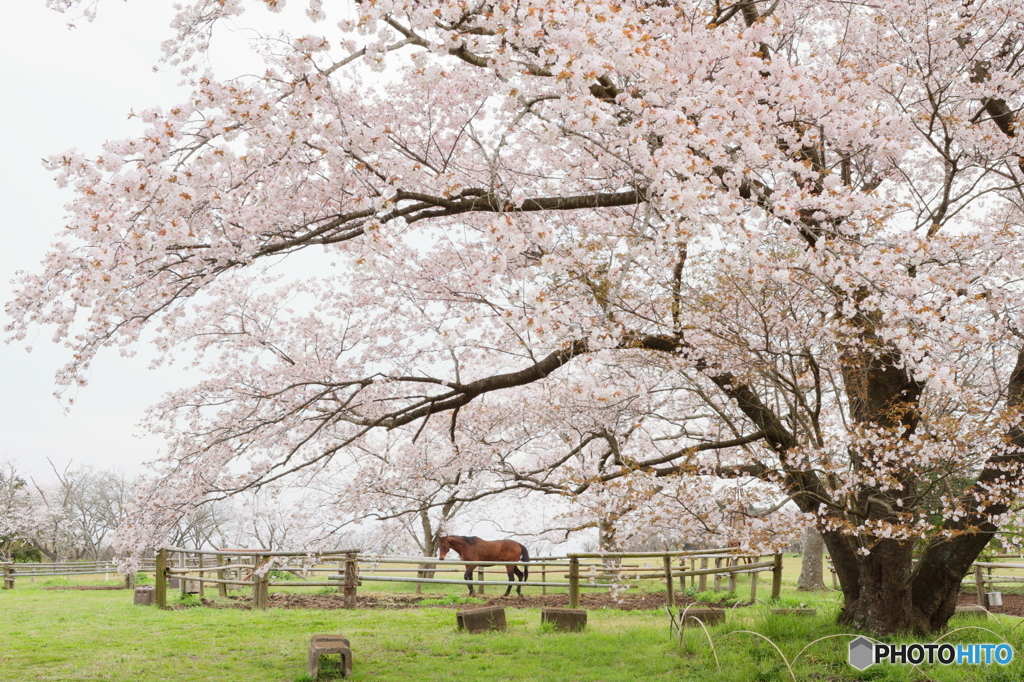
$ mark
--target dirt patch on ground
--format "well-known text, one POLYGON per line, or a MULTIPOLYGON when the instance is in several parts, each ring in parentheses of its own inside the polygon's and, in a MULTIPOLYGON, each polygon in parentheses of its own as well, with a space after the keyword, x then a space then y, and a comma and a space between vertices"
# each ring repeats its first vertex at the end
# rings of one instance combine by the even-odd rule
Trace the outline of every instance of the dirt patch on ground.
MULTIPOLYGON (((393 595, 357 596, 357 609, 390 609, 394 610, 428 608, 458 610, 469 609, 489 605, 517 608, 564 607, 569 605, 568 594, 547 595, 511 596, 507 597, 486 595, 477 598, 485 600, 485 604, 423 604, 440 598, 436 595, 414 596, 393 595)), ((665 594, 643 594, 619 595, 617 599, 606 593, 581 594, 580 605, 587 609, 643 610, 663 608, 667 603, 665 594)), ((324 610, 341 609, 345 607, 344 596, 337 594, 310 594, 274 593, 269 595, 269 606, 273 608, 298 609, 320 609, 324 610)), ((248 595, 232 595, 217 600, 201 599, 203 605, 214 608, 229 608, 252 609, 252 598, 248 595)), ((677 598, 677 604, 693 603, 691 598, 677 598)))
MULTIPOLYGON (((1002 606, 989 608, 990 612, 996 614, 1002 614, 1020 617, 1024 617, 1024 595, 1002 593, 1002 606)), ((964 593, 959 596, 958 601, 959 605, 977 604, 977 599, 975 593, 964 593)))
POLYGON ((61 586, 49 588, 43 588, 43 590, 113 590, 128 590, 124 585, 61 585, 61 586))
MULTIPOLYGON (((362 595, 357 597, 357 608, 395 610, 429 608, 455 610, 469 609, 488 605, 515 608, 569 607, 569 599, 567 593, 546 595, 513 596, 487 595, 475 597, 485 600, 485 604, 439 604, 423 603, 441 599, 439 595, 382 595, 378 596, 362 595)), ((662 593, 619 595, 616 599, 606 592, 582 594, 580 598, 581 607, 588 609, 642 610, 661 609, 667 605, 666 595, 662 593)), ((332 610, 345 608, 344 596, 339 594, 312 594, 274 593, 269 596, 269 604, 271 608, 332 610)), ((203 598, 200 603, 211 608, 252 609, 252 598, 247 593, 214 600, 203 598)), ((991 613, 1024 617, 1024 595, 1003 593, 1003 606, 990 608, 991 613)), ((964 605, 976 603, 975 594, 963 593, 957 603, 964 605)), ((677 604, 684 606, 693 602, 693 598, 677 595, 677 604)), ((47 589, 125 589, 120 587, 103 587, 81 588, 59 587, 47 589)))

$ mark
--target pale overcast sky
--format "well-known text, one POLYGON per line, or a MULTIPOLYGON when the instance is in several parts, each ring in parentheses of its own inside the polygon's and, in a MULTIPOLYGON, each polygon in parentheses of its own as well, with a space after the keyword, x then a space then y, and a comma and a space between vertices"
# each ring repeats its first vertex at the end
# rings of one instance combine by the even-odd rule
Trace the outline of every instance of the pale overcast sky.
MULTIPOLYGON (((187 96, 174 70, 152 71, 160 57, 160 43, 170 36, 171 4, 170 0, 103 0, 96 21, 77 20, 74 30, 67 27, 70 17, 45 9, 45 0, 18 0, 5 5, 5 35, 0 44, 0 127, 6 134, 0 166, 0 232, 0 299, 7 303, 11 296, 11 279, 18 270, 36 271, 48 247, 59 234, 70 192, 58 189, 40 160, 74 147, 88 155, 97 155, 104 140, 122 138, 141 131, 141 124, 128 118, 128 113, 157 105, 167 108, 187 96)), ((0 460, 13 459, 19 471, 44 481, 52 476, 48 459, 61 470, 70 464, 142 474, 144 462, 158 456, 162 440, 142 436, 138 425, 146 408, 169 390, 194 383, 199 377, 172 367, 149 371, 146 347, 133 359, 121 358, 116 351, 104 352, 94 364, 89 385, 77 391, 74 404, 68 414, 54 396, 54 371, 68 360, 66 350, 49 342, 53 330, 41 328, 23 344, 0 344, 0 460)), ((258 70, 238 41, 248 34, 242 30, 226 35, 222 30, 210 64, 219 77, 258 70)), ((301 15, 306 3, 295 2, 281 15, 258 11, 246 17, 247 23, 261 23, 267 32, 290 24, 289 13, 301 15)), ((460 532, 500 533, 484 518, 476 526, 459 526, 460 532)))
MULTIPOLYGON (((6 5, 4 40, 0 42, 0 128, 5 132, 0 181, 2 246, 0 250, 0 299, 10 300, 11 280, 17 270, 35 270, 60 229, 69 192, 57 189, 40 159, 75 146, 88 155, 96 154, 104 140, 122 138, 140 129, 126 114, 159 104, 167 107, 185 96, 176 85, 180 77, 168 69, 153 73, 160 56, 159 43, 170 36, 171 3, 142 0, 101 2, 96 22, 78 21, 75 29, 66 27, 70 17, 46 10, 44 0, 19 0, 6 5)), ((148 372, 146 358, 123 359, 114 352, 104 353, 94 367, 90 385, 77 391, 74 405, 68 415, 54 396, 53 372, 68 359, 64 351, 49 341, 52 330, 43 329, 30 342, 34 351, 27 355, 22 344, 0 344, 0 459, 15 459, 19 469, 44 478, 49 470, 48 457, 61 469, 70 462, 104 468, 122 468, 130 473, 141 472, 141 463, 156 456, 162 441, 137 436, 144 407, 156 401, 165 390, 190 383, 196 378, 172 368, 148 372)))

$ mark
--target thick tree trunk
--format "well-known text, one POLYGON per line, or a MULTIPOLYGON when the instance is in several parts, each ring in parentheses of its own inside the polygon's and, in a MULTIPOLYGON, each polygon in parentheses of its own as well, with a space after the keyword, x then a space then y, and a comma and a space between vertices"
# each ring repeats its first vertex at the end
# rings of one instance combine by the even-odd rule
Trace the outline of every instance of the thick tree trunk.
POLYGON ((805 531, 804 536, 801 571, 798 581, 798 590, 805 591, 824 590, 825 586, 823 576, 823 565, 824 543, 823 538, 816 528, 808 527, 805 531))
POLYGON ((606 552, 616 551, 617 547, 616 527, 614 521, 607 519, 602 519, 599 523, 599 551, 606 552))
POLYGON ((876 540, 867 555, 856 552, 858 539, 827 532, 822 535, 831 555, 844 595, 844 603, 838 622, 881 636, 911 632, 923 635, 944 630, 955 611, 962 580, 969 571, 973 562, 993 535, 991 531, 958 536, 952 540, 934 542, 922 553, 916 566, 912 562, 914 542, 910 541, 876 540))
MULTIPOLYGON (((427 510, 420 510, 420 519, 422 531, 422 539, 418 540, 423 556, 432 557, 437 551, 437 532, 433 529, 427 510)), ((417 577, 422 579, 435 578, 436 572, 430 569, 436 569, 436 564, 424 564, 418 565, 417 577)), ((415 594, 422 594, 423 583, 417 583, 415 587, 415 594)))
POLYGON ((912 581, 914 609, 919 621, 919 629, 926 632, 944 629, 949 619, 955 612, 963 578, 970 572, 973 563, 994 535, 995 527, 986 523, 989 532, 980 532, 957 537, 950 541, 935 541, 925 549, 913 574, 912 581))
POLYGON ((856 563, 855 574, 856 584, 847 589, 847 584, 843 582, 844 604, 838 622, 881 636, 921 630, 913 608, 911 576, 914 543, 909 541, 879 540, 867 554, 854 554, 856 563))

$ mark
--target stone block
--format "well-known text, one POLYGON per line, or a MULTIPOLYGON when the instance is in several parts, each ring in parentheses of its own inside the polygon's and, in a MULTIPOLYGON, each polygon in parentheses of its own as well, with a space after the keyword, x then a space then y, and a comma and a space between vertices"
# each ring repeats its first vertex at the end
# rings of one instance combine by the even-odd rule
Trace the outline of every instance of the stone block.
POLYGON ((560 608, 542 608, 541 615, 541 623, 551 623, 554 629, 562 631, 581 631, 585 629, 587 622, 587 611, 582 609, 560 608))
POLYGON ((150 586, 144 587, 136 587, 134 591, 134 605, 148 606, 153 604, 155 600, 155 588, 150 586))
POLYGON ((321 658, 325 655, 339 655, 342 677, 352 674, 352 655, 349 640, 341 635, 321 634, 312 636, 308 654, 307 667, 307 675, 315 680, 318 676, 321 658))
POLYGON ((771 610, 774 615, 789 615, 807 617, 813 616, 817 614, 816 609, 810 608, 773 608, 771 610))
POLYGON ((723 622, 725 618, 725 613, 723 609, 705 608, 691 608, 687 610, 684 608, 680 613, 680 617, 683 627, 692 626, 696 626, 695 619, 706 625, 711 625, 723 622))
POLYGON ((504 608, 494 606, 456 612, 458 629, 467 631, 471 633, 481 632, 489 630, 507 630, 504 608))

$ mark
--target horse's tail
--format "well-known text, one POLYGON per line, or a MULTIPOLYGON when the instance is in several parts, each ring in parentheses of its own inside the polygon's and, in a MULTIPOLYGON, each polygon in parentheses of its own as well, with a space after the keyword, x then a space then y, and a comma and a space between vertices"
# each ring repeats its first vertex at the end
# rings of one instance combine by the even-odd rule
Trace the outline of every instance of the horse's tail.
POLYGON ((520 546, 522 550, 520 559, 523 561, 524 573, 523 582, 526 582, 528 579, 529 570, 528 563, 526 563, 530 561, 530 556, 528 551, 526 547, 520 543, 520 546))

